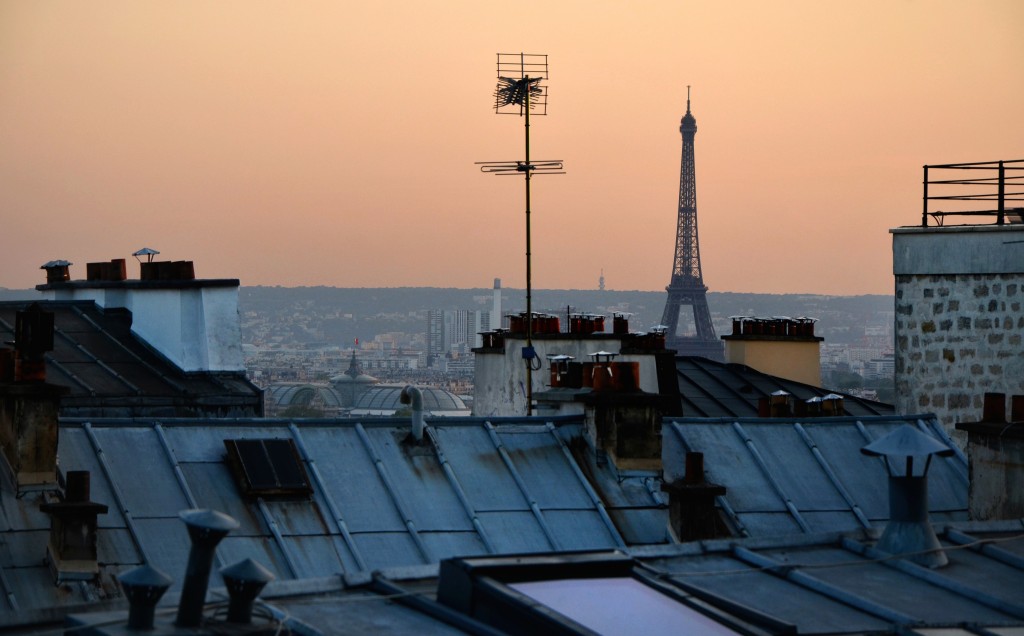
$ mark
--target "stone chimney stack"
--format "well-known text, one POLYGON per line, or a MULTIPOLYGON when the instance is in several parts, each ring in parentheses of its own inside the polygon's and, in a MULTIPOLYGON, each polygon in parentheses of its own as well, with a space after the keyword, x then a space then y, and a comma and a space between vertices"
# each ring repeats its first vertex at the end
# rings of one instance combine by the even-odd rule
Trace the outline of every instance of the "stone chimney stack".
POLYGON ((31 490, 57 490, 56 469, 58 430, 58 411, 61 397, 70 391, 67 387, 46 383, 45 378, 45 352, 53 349, 53 314, 43 310, 34 302, 27 310, 17 313, 13 356, 9 349, 0 359, 14 362, 13 375, 9 369, 0 374, 0 447, 3 459, 0 466, 19 495, 31 490))
POLYGON ((98 515, 108 512, 108 506, 90 501, 90 473, 86 471, 68 471, 64 501, 40 505, 40 511, 51 515, 51 529, 47 550, 47 560, 58 584, 73 580, 90 580, 99 573, 97 545, 98 515))

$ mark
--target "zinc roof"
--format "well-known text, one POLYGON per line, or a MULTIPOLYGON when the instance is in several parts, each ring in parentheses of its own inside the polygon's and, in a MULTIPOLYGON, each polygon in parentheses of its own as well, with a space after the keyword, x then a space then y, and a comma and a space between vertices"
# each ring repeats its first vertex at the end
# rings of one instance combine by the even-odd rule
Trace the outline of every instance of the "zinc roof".
MULTIPOLYGON (((69 393, 61 400, 61 413, 70 416, 142 417, 188 416, 249 416, 262 414, 261 391, 245 378, 244 373, 185 373, 156 352, 131 332, 131 313, 124 310, 101 309, 93 301, 38 301, 41 308, 54 314, 54 350, 45 354, 47 382, 68 387, 69 393)), ((0 341, 13 341, 17 312, 25 310, 32 301, 0 301, 0 341)))
POLYGON ((428 420, 425 445, 408 443, 408 419, 382 418, 367 420, 172 419, 168 420, 66 419, 61 422, 58 453, 61 470, 88 470, 91 474, 91 501, 109 505, 109 512, 99 517, 99 560, 102 565, 99 585, 55 589, 44 561, 50 519, 37 506, 47 500, 43 493, 28 493, 17 501, 7 487, 0 494, 0 606, 4 611, 71 604, 118 594, 115 574, 145 562, 167 573, 181 584, 190 545, 178 512, 193 508, 211 508, 229 514, 242 524, 218 546, 218 567, 251 557, 271 570, 281 580, 309 578, 436 562, 451 556, 604 549, 624 546, 633 534, 665 542, 665 501, 625 477, 617 492, 614 480, 603 484, 600 496, 588 482, 569 448, 581 434, 581 417, 501 420, 474 418, 428 420), (225 460, 224 439, 292 439, 310 478, 311 497, 246 499, 225 460))
POLYGON ((1018 634, 1024 623, 1024 599, 1020 592, 1024 579, 1024 519, 990 522, 968 522, 933 525, 950 563, 942 568, 930 569, 876 550, 877 529, 843 534, 822 534, 765 539, 709 541, 673 546, 631 549, 630 553, 659 578, 717 606, 756 612, 791 626, 800 634, 850 634, 873 633, 928 634, 1018 634))
MULTIPOLYGON (((696 356, 676 356, 677 379, 681 396, 683 412, 687 417, 739 417, 758 416, 758 400, 780 390, 793 395, 795 399, 805 401, 813 397, 821 397, 833 392, 826 389, 763 373, 745 365, 719 362, 696 356)), ((844 399, 843 405, 847 415, 860 416, 891 415, 896 410, 890 405, 840 393, 844 399)))
POLYGON ((665 481, 680 480, 685 473, 685 454, 692 451, 703 453, 706 480, 725 486, 728 491, 716 501, 736 536, 767 536, 873 527, 888 519, 888 475, 884 458, 864 456, 859 449, 907 423, 954 450, 953 456, 933 458, 928 474, 929 511, 934 521, 967 520, 968 475, 966 455, 951 440, 933 414, 883 417, 839 417, 802 419, 766 418, 666 418, 663 428, 665 481))

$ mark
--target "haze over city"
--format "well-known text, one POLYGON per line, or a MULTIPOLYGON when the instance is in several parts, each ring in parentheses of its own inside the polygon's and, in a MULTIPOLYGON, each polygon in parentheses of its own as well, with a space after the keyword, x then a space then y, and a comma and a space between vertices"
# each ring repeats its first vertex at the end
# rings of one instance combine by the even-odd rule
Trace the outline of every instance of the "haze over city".
POLYGON ((534 4, 459 2, 6 2, 0 5, 0 213, 3 251, 0 287, 25 288, 44 281, 38 266, 51 259, 70 259, 74 277, 84 277, 85 262, 124 258, 143 245, 161 250, 161 259, 196 261, 196 276, 240 278, 243 285, 371 287, 488 287, 494 276, 510 287, 524 286, 523 180, 482 175, 473 162, 523 158, 523 121, 493 112, 496 52, 546 53, 550 63, 548 116, 532 118, 532 157, 564 160, 567 174, 533 180, 533 287, 596 289, 601 269, 611 289, 659 290, 670 281, 676 225, 680 146, 679 123, 692 85, 700 246, 705 281, 712 291, 854 295, 893 292, 890 228, 919 222, 922 164, 1021 158, 1024 135, 1024 2, 983 0, 976 2, 561 2, 534 4))

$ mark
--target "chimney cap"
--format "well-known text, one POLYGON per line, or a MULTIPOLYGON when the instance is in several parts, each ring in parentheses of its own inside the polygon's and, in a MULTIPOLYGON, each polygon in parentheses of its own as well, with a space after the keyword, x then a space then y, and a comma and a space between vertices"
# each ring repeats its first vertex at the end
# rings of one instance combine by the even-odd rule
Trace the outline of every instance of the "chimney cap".
POLYGON ((73 263, 69 261, 61 259, 56 260, 52 260, 47 262, 40 267, 40 269, 47 269, 59 267, 67 267, 73 265, 73 263))
POLYGON ((167 588, 173 583, 173 579, 163 572, 147 564, 144 564, 120 575, 117 577, 123 588, 126 588, 126 595, 131 595, 129 589, 134 590, 142 588, 167 588))
POLYGON ((139 263, 143 263, 142 262, 141 256, 146 256, 146 262, 151 263, 155 255, 159 254, 160 252, 154 249, 146 247, 144 247, 132 253, 132 256, 136 258, 139 263))
POLYGON ((239 586, 245 583, 257 583, 263 585, 275 579, 275 575, 264 566, 250 558, 247 558, 232 565, 226 566, 220 569, 220 573, 225 580, 239 586))
POLYGON ((193 527, 216 532, 221 532, 225 534, 236 529, 240 526, 239 522, 233 518, 225 514, 215 510, 207 509, 193 509, 180 512, 179 516, 186 525, 193 527))
POLYGON ((899 428, 861 448, 863 454, 873 456, 902 457, 919 457, 933 455, 944 456, 950 456, 954 454, 954 450, 932 437, 921 432, 910 424, 903 424, 899 428))

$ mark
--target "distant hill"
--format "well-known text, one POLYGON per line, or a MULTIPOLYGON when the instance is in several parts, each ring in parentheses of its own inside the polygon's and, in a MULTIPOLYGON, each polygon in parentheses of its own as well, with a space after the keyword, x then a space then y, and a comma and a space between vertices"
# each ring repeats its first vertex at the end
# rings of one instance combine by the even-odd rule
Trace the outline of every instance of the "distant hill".
MULTIPOLYGON (((360 338, 369 338, 376 332, 425 330, 423 311, 430 309, 454 310, 458 309, 489 310, 492 304, 492 288, 461 289, 412 287, 386 288, 280 287, 246 286, 240 289, 240 310, 270 317, 277 315, 323 316, 327 322, 336 321, 339 313, 363 322, 360 338)), ((728 317, 736 315, 778 316, 807 316, 819 319, 818 334, 835 343, 855 341, 863 335, 865 326, 892 326, 894 297, 885 295, 833 296, 806 294, 769 294, 709 292, 708 302, 720 336, 729 325, 728 317)), ((646 329, 660 322, 666 296, 664 291, 574 290, 533 290, 534 311, 564 315, 567 310, 609 314, 615 311, 631 312, 630 326, 634 329, 646 329)), ((525 289, 502 288, 502 300, 504 313, 525 311, 525 289)))
MULTIPOLYGON (((457 309, 490 310, 492 301, 492 288, 463 289, 427 287, 363 288, 242 286, 239 293, 240 311, 257 313, 271 319, 299 315, 324 326, 325 330, 342 341, 351 342, 350 336, 366 338, 389 331, 415 332, 425 330, 424 312, 429 309, 453 310, 457 309), (349 325, 347 315, 360 326, 349 325)), ((708 301, 719 336, 729 327, 728 317, 736 315, 811 317, 819 319, 817 333, 833 344, 859 341, 866 327, 892 327, 894 298, 886 295, 838 296, 807 294, 772 294, 708 292, 708 301)), ((630 312, 631 329, 647 329, 660 322, 666 296, 664 291, 612 290, 542 290, 533 290, 534 311, 564 315, 567 310, 610 314, 614 311, 630 312)), ((502 288, 503 312, 525 311, 525 289, 502 288)), ((34 299, 40 297, 36 289, 0 289, 0 300, 34 299)))

